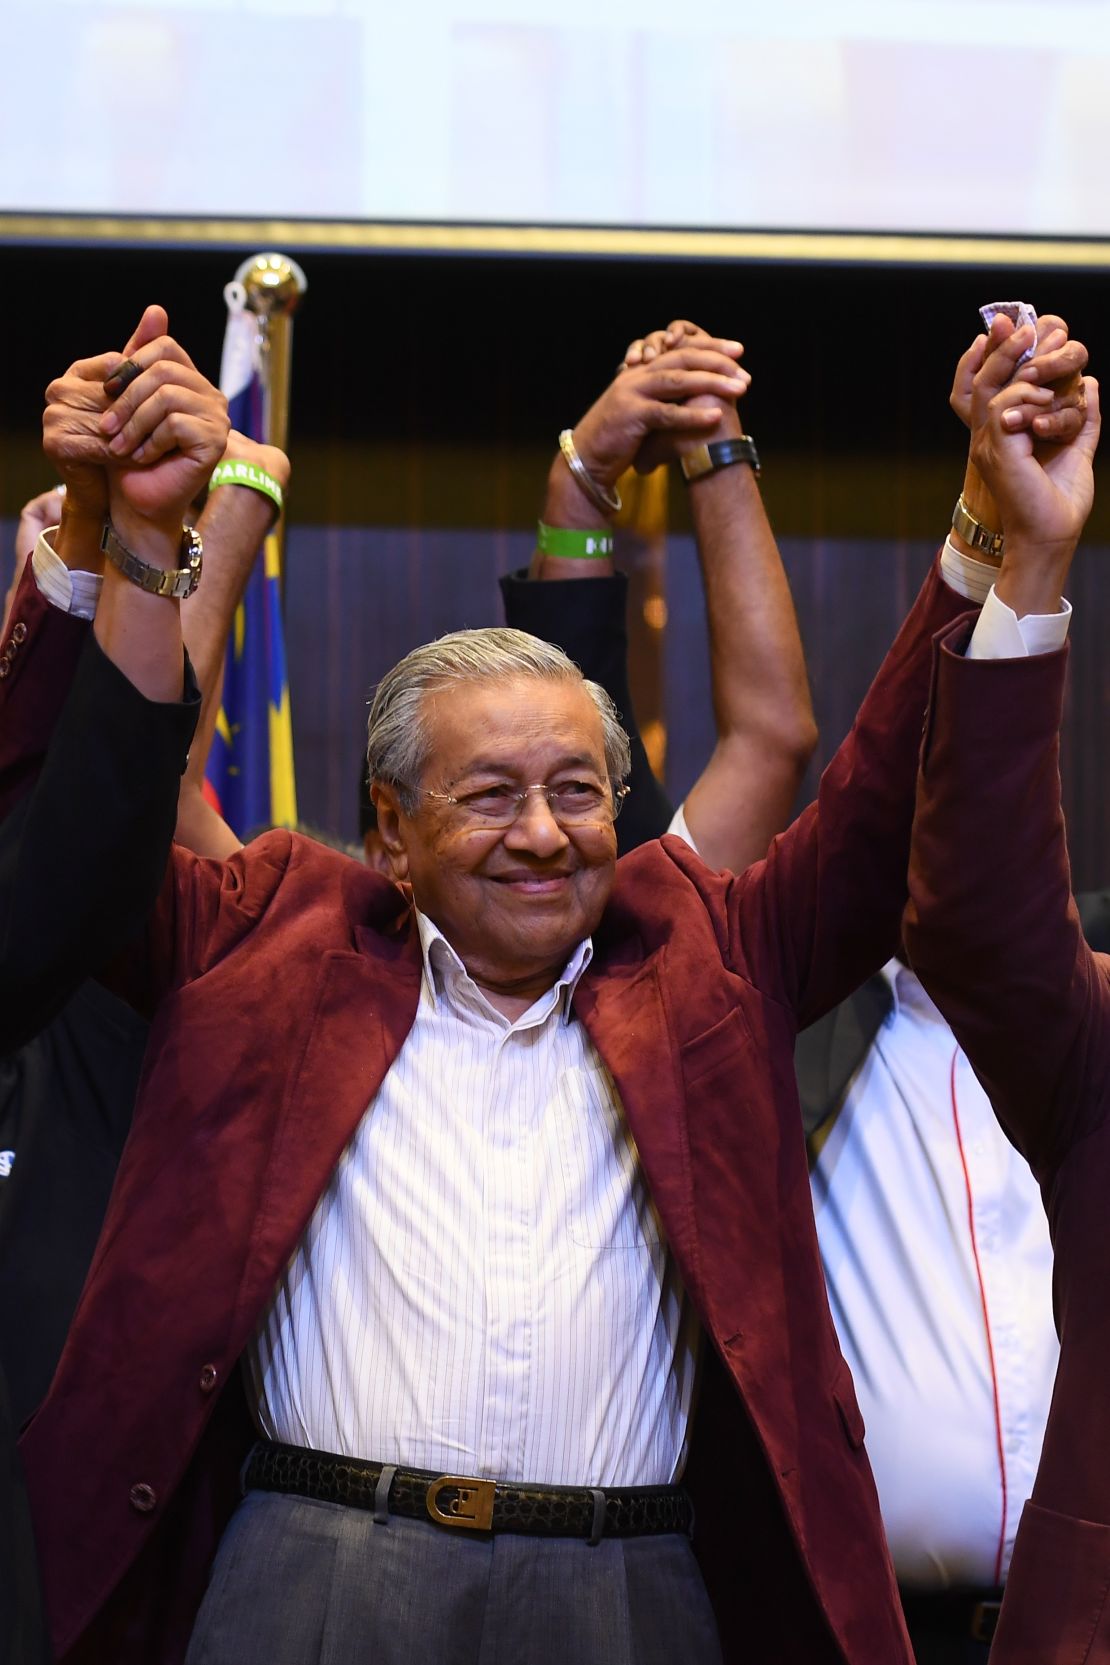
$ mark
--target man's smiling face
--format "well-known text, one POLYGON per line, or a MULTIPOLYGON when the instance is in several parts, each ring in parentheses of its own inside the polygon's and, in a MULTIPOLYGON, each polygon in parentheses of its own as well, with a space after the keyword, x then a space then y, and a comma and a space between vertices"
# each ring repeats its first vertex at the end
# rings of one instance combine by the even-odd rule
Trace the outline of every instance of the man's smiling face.
POLYGON ((541 989, 556 978, 578 943, 596 928, 612 885, 616 855, 601 717, 582 683, 521 676, 508 680, 464 681, 425 696, 424 715, 432 738, 415 810, 407 815, 392 787, 375 787, 380 827, 392 854, 396 876, 411 882, 416 905, 434 921, 479 983, 491 989, 541 989), (517 818, 507 827, 484 826, 472 808, 536 785, 576 792, 598 787, 605 809, 595 818, 565 826, 555 818, 542 792, 529 792, 517 818))

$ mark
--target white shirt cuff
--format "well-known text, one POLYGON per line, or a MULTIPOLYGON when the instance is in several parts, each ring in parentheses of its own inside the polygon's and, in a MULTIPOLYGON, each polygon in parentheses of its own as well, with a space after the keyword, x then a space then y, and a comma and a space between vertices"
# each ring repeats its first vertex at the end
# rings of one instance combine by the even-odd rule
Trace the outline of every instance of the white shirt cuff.
POLYGON ((71 571, 54 551, 53 540, 59 528, 54 527, 43 530, 38 539, 32 557, 33 575, 40 591, 51 604, 63 611, 91 621, 95 616, 102 583, 102 575, 79 571, 71 571))
POLYGON ((983 604, 998 575, 998 568, 993 564, 977 560, 961 552, 949 537, 946 541, 941 556, 942 576, 952 589, 969 600, 979 604, 983 604))
POLYGON ((667 833, 681 838, 694 850, 695 854, 700 854, 692 837, 685 818, 684 803, 678 806, 667 829, 667 833))
POLYGON ((1072 610, 1069 601, 1062 599, 1060 612, 1052 615, 1026 615, 1019 619, 1014 610, 998 597, 992 584, 965 655, 971 659, 991 659, 1020 658, 1058 650, 1066 642, 1072 610))

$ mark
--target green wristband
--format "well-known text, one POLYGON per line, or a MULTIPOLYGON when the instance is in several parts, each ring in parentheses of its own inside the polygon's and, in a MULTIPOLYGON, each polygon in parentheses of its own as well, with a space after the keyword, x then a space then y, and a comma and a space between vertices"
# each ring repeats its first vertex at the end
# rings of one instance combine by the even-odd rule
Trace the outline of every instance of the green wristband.
POLYGON ((239 486, 255 490, 265 495, 274 503, 279 514, 283 507, 283 494, 281 486, 275 478, 256 464, 240 459, 225 459, 215 469, 209 483, 209 492, 223 486, 239 486))
POLYGON ((537 548, 541 554, 561 559, 594 560, 609 559, 613 556, 614 540, 612 533, 600 530, 584 530, 549 527, 542 520, 537 523, 537 548))

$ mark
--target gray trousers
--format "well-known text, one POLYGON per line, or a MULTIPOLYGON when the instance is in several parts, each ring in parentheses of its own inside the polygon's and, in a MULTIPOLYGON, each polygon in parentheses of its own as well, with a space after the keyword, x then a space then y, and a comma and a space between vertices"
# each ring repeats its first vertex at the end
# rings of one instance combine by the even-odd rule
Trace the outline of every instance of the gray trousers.
POLYGON ((411 1665, 424 1658, 438 1665, 721 1665, 714 1615, 688 1541, 679 1535, 603 1540, 593 1548, 581 1540, 470 1533, 394 1516, 377 1526, 371 1512, 275 1493, 251 1492, 240 1505, 222 1540, 187 1654, 186 1665, 411 1665))

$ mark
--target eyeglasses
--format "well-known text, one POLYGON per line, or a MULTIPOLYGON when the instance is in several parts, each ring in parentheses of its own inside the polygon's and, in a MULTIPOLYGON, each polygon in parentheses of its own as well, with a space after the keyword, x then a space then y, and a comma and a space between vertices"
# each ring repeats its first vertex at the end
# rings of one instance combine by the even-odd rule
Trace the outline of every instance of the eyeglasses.
POLYGON ((568 780, 549 787, 540 782, 518 790, 503 784, 488 786, 459 796, 428 789, 424 789, 424 797, 453 806, 472 825, 492 828, 508 828, 520 817, 529 794, 538 792, 544 796, 552 816, 560 826, 567 827, 610 823, 616 820, 630 787, 612 778, 606 786, 583 780, 568 780))

